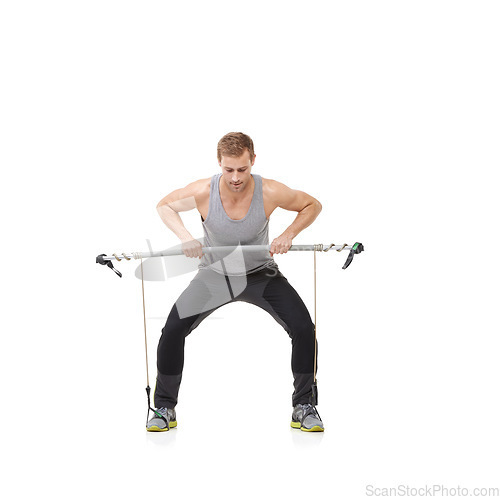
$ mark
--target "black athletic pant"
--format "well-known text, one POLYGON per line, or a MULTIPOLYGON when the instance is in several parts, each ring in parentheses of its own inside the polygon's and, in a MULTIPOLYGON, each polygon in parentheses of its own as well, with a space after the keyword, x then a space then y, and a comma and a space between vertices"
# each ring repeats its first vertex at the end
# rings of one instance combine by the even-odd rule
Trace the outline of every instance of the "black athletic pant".
POLYGON ((184 351, 185 339, 204 319, 221 306, 234 301, 243 301, 260 307, 271 314, 276 321, 285 329, 292 341, 292 356, 291 363, 294 380, 293 405, 310 402, 314 365, 314 326, 307 308, 298 294, 278 269, 268 268, 242 277, 226 276, 207 269, 200 270, 172 308, 162 332, 157 351, 157 365, 158 371, 154 401, 157 408, 161 407, 174 408, 177 403, 178 392, 181 381, 184 359, 184 351))

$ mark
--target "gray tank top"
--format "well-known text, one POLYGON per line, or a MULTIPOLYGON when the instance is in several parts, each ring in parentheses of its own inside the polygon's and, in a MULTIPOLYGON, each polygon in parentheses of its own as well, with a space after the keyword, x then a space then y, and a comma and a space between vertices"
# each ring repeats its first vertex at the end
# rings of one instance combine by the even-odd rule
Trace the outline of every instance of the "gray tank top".
POLYGON ((210 190, 209 207, 207 218, 202 222, 204 233, 204 246, 218 247, 223 246, 231 246, 236 248, 228 252, 217 254, 204 254, 199 265, 200 269, 209 268, 221 274, 239 276, 252 273, 269 267, 278 269, 276 263, 270 255, 268 250, 255 252, 245 252, 238 246, 243 245, 269 245, 268 231, 269 223, 264 210, 262 183, 261 175, 252 174, 255 184, 254 191, 250 207, 246 215, 241 220, 233 220, 226 213, 221 202, 219 185, 222 174, 218 173, 211 178, 210 190))

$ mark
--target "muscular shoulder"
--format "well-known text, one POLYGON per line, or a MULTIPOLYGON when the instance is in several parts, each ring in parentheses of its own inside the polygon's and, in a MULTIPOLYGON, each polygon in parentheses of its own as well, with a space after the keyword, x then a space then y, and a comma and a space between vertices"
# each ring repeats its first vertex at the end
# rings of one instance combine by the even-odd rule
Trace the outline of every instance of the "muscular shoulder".
POLYGON ((270 179, 263 179, 263 194, 265 202, 272 208, 280 207, 287 210, 300 211, 308 205, 312 203, 319 203, 315 198, 302 191, 293 189, 278 181, 270 179))
POLYGON ((270 179, 262 178, 262 187, 264 192, 270 193, 274 192, 280 183, 272 179, 270 179))
POLYGON ((191 188, 193 192, 193 194, 201 196, 205 195, 209 195, 210 191, 211 178, 206 178, 204 179, 200 179, 190 184, 191 188))
POLYGON ((272 179, 268 179, 262 178, 262 183, 263 195, 267 198, 274 201, 275 200, 277 204, 279 204, 279 200, 286 192, 290 190, 287 186, 282 183, 272 179))
POLYGON ((164 205, 168 205, 176 211, 183 211, 190 210, 197 207, 199 205, 208 202, 210 191, 210 184, 211 178, 202 179, 192 182, 183 188, 177 189, 173 191, 166 196, 159 202, 158 206, 164 205))
POLYGON ((210 194, 210 190, 211 178, 207 178, 205 179, 200 179, 189 184, 186 188, 190 196, 193 196, 196 200, 197 205, 203 204, 208 202, 210 194))
POLYGON ((280 202, 283 195, 283 188, 287 189, 285 185, 275 180, 271 179, 262 178, 262 186, 264 203, 266 214, 269 217, 274 210, 279 206, 280 206, 280 202))

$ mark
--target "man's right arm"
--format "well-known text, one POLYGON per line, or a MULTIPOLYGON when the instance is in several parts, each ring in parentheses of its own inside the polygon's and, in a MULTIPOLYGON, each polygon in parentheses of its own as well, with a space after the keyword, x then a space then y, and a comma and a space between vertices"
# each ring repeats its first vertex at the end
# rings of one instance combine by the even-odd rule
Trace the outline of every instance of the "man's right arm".
POLYGON ((162 199, 157 206, 157 210, 162 220, 165 224, 182 242, 182 249, 185 255, 189 257, 202 257, 201 243, 193 238, 182 222, 179 212, 187 211, 198 208, 199 204, 204 202, 206 197, 209 197, 210 178, 193 182, 184 188, 173 191, 162 199))

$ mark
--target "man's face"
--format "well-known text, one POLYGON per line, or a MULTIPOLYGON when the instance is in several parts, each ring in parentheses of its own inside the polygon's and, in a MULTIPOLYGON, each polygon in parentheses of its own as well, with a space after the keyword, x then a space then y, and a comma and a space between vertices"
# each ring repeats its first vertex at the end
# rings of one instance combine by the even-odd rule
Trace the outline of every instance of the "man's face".
POLYGON ((245 191, 251 181, 251 169, 255 161, 255 155, 252 161, 248 150, 247 150, 239 157, 235 157, 223 156, 219 164, 222 169, 222 176, 225 183, 231 192, 236 193, 245 191))

